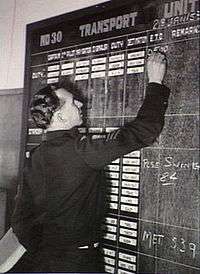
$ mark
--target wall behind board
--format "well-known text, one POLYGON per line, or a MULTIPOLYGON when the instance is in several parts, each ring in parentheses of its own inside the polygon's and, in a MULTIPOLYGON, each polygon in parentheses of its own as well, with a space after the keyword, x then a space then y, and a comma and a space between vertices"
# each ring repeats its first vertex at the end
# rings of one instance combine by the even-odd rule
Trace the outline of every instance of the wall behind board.
POLYGON ((8 90, 0 90, 0 110, 1 114, 0 127, 0 188, 11 188, 12 182, 16 179, 18 166, 19 156, 20 141, 21 123, 22 105, 23 93, 23 89, 12 89, 8 90))
POLYGON ((35 1, 27 0, 1 0, 0 3, 0 89, 14 88, 23 87, 24 71, 25 45, 25 36, 26 24, 31 23, 37 21, 82 8, 104 2, 106 1, 101 0, 78 0, 74 1, 68 0, 33 0, 35 1))

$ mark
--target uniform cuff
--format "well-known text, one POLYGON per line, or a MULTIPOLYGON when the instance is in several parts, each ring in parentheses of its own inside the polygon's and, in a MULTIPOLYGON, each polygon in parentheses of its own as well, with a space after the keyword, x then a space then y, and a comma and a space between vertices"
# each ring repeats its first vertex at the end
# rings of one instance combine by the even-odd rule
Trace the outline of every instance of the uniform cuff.
POLYGON ((156 96, 164 99, 164 101, 168 100, 170 93, 170 92, 169 88, 164 85, 157 83, 152 82, 148 84, 146 91, 146 96, 150 95, 151 96, 156 96))

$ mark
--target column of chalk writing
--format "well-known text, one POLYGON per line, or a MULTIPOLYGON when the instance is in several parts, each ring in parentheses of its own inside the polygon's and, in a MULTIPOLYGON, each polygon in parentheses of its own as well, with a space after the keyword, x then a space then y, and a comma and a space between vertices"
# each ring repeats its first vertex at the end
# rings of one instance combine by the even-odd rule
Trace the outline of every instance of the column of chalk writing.
POLYGON ((106 74, 107 62, 107 58, 104 54, 103 56, 93 56, 91 61, 92 65, 91 70, 91 86, 90 90, 88 94, 88 99, 89 107, 88 113, 90 117, 102 117, 104 116, 105 108, 105 95, 107 88, 106 74))
POLYGON ((127 41, 127 72, 126 81, 125 104, 125 114, 124 112, 125 117, 128 116, 125 120, 125 122, 130 121, 128 117, 132 117, 137 114, 137 112, 142 103, 143 98, 144 94, 144 74, 145 50, 147 42, 147 36, 146 32, 141 32, 143 33, 129 34, 127 41))
POLYGON ((109 49, 109 44, 107 40, 103 40, 105 41, 93 42, 92 42, 91 65, 91 77, 90 90, 88 90, 88 112, 89 116, 94 118, 93 122, 100 123, 104 126, 105 126, 105 118, 104 120, 106 106, 106 102, 107 82, 107 68, 108 64, 107 53, 109 49))
MULTIPOLYGON (((90 73, 90 67, 91 63, 90 58, 88 55, 87 57, 83 58, 80 59, 76 58, 75 63, 75 73, 74 80, 79 90, 79 91, 84 98, 88 98, 88 94, 90 89, 90 81, 89 77, 90 73)), ((83 109, 85 112, 83 113, 85 119, 87 115, 87 120, 89 120, 89 119, 86 109, 88 109, 88 104, 86 107, 85 104, 83 109)), ((88 121, 87 123, 89 124, 88 121)))
POLYGON ((112 125, 119 125, 118 119, 121 119, 122 113, 123 104, 124 82, 124 69, 125 61, 124 63, 125 55, 123 51, 119 52, 111 53, 109 57, 108 70, 108 83, 106 97, 106 104, 105 115, 107 119, 106 122, 106 126, 111 126, 111 120, 109 120, 113 117, 114 121, 113 119, 112 125))
MULTIPOLYGON (((124 110, 124 114, 126 118, 125 121, 129 122, 128 117, 132 117, 136 114, 140 106, 141 106, 144 94, 144 74, 145 52, 145 48, 140 48, 132 50, 131 47, 134 38, 129 38, 128 41, 128 45, 130 45, 128 48, 127 53, 126 68, 127 66, 126 74, 127 72, 126 79, 126 88, 124 102, 125 109, 124 110)), ((143 41, 142 39, 141 42, 143 41)))

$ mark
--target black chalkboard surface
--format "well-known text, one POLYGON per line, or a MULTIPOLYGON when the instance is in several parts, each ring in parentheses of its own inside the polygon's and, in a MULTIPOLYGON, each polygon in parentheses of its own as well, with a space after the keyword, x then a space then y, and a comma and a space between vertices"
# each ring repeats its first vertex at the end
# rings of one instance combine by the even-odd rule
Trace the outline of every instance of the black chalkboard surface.
MULTIPOLYGON (((35 128, 28 114, 27 106, 32 94, 47 84, 54 83, 69 77, 75 82, 87 99, 88 117, 87 121, 88 131, 98 134, 111 131, 134 118, 144 98, 147 80, 145 70, 145 59, 152 51, 159 50, 167 54, 168 68, 165 83, 172 91, 165 120, 165 126, 160 137, 153 146, 126 155, 110 164, 106 169, 109 208, 103 226, 103 248, 106 272, 124 274, 134 273, 177 274, 200 274, 200 196, 199 173, 199 13, 199 0, 193 0, 134 0, 127 1, 111 1, 79 11, 66 14, 28 25, 27 30, 27 41, 24 110, 24 126, 22 146, 22 159, 29 154, 29 150, 41 141, 42 131, 35 128)), ((84 128, 79 129, 84 132, 84 128)))

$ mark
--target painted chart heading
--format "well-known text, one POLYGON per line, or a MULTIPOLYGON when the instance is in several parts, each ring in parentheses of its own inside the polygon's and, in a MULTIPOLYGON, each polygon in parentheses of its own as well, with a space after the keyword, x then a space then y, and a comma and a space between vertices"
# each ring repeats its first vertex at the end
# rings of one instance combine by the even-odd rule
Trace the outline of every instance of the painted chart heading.
POLYGON ((97 21, 92 22, 92 23, 81 25, 79 27, 81 37, 85 37, 94 35, 102 33, 110 32, 110 31, 123 29, 135 26, 135 18, 136 18, 138 14, 137 12, 133 12, 131 13, 122 15, 103 20, 97 21))

